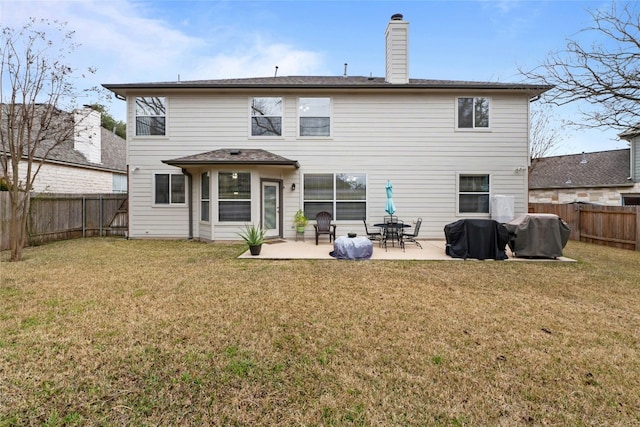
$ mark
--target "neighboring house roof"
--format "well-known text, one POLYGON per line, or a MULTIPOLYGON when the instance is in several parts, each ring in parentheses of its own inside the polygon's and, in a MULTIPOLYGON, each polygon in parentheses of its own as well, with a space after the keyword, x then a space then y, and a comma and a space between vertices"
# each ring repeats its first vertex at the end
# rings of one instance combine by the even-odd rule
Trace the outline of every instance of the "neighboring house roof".
POLYGON ((102 148, 101 149, 102 163, 106 168, 126 172, 126 140, 122 138, 113 132, 101 127, 102 148))
MULTIPOLYGON (((73 140, 67 140, 53 148, 49 153, 46 160, 48 162, 95 169, 115 171, 119 172, 126 173, 126 141, 114 133, 104 128, 100 128, 101 134, 101 163, 92 163, 79 151, 75 149, 73 140)), ((47 148, 45 141, 36 156, 41 158, 47 148)))
MULTIPOLYGON (((108 130, 101 127, 98 114, 95 124, 87 124, 97 136, 97 128, 100 128, 100 137, 98 141, 100 148, 100 163, 90 161, 83 153, 76 148, 76 128, 72 128, 74 121, 74 114, 56 109, 57 115, 54 119, 59 121, 56 125, 51 127, 52 131, 45 139, 38 144, 34 156, 38 160, 46 156, 46 162, 79 167, 125 173, 127 172, 126 157, 126 140, 108 130), (60 138, 66 138, 64 141, 51 148, 60 138)), ((39 107, 45 109, 49 104, 37 104, 35 112, 39 107)), ((5 108, 12 104, 0 104, 5 108)))
POLYGON ((262 89, 269 88, 285 89, 289 88, 320 89, 367 89, 414 90, 421 89, 444 90, 457 89, 508 90, 528 93, 532 96, 536 96, 552 88, 552 86, 517 83, 506 83, 421 79, 410 79, 408 84, 389 83, 382 77, 344 76, 284 76, 280 77, 262 77, 229 79, 144 83, 103 84, 104 87, 120 95, 125 96, 128 89, 228 89, 251 88, 262 89))
POLYGON ((607 151, 558 156, 535 159, 532 162, 531 171, 529 175, 529 189, 591 187, 604 187, 633 186, 633 181, 629 179, 630 173, 630 149, 620 149, 607 151))
POLYGON ((172 166, 195 165, 232 164, 278 165, 279 166, 291 166, 296 168, 300 167, 298 162, 261 149, 219 149, 213 151, 162 161, 172 166))

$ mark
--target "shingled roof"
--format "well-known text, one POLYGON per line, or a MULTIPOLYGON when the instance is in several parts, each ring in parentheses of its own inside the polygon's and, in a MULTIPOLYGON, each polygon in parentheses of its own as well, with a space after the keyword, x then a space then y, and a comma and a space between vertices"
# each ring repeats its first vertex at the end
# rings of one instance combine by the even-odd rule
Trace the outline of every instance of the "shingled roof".
POLYGON ((292 160, 261 149, 220 149, 211 151, 169 160, 163 160, 163 163, 178 167, 190 165, 218 165, 222 164, 249 165, 260 165, 289 166, 299 168, 299 164, 296 160, 292 160))
POLYGON ((422 79, 409 79, 409 83, 405 84, 389 83, 382 77, 346 76, 281 76, 276 77, 261 77, 226 79, 185 81, 112 84, 103 84, 102 86, 124 97, 129 89, 172 89, 257 89, 261 88, 270 89, 379 89, 409 90, 430 89, 478 89, 505 90, 525 92, 532 96, 536 96, 552 88, 552 86, 520 83, 507 83, 422 79))
POLYGON ((630 172, 630 149, 620 149, 607 151, 558 156, 536 159, 532 160, 532 167, 529 177, 529 189, 567 188, 586 187, 606 187, 633 186, 633 181, 629 180, 630 172))
MULTIPOLYGON (((101 134, 101 163, 95 163, 91 162, 79 151, 75 149, 73 140, 67 140, 57 145, 48 153, 46 161, 53 163, 64 164, 72 166, 103 170, 115 171, 125 173, 126 171, 126 141, 112 132, 104 128, 100 128, 101 134)), ((47 144, 51 141, 44 140, 35 156, 39 159, 48 148, 47 144)))

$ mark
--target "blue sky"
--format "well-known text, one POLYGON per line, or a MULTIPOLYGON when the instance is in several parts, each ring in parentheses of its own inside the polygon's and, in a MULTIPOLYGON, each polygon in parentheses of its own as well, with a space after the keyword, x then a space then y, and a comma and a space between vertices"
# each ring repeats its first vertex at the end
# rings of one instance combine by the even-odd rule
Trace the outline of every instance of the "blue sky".
MULTIPOLYGON (((569 37, 591 45, 588 33, 579 33, 593 22, 588 11, 611 6, 611 1, 516 1, 512 0, 438 1, 212 1, 160 1, 106 0, 42 1, 0 0, 0 25, 18 28, 30 17, 57 19, 68 23, 68 29, 76 31, 75 40, 82 44, 71 59, 76 68, 97 67, 97 73, 79 84, 87 87, 103 83, 125 83, 159 81, 185 80, 240 77, 271 76, 278 65, 278 75, 342 75, 347 62, 349 75, 384 76, 384 32, 391 15, 401 12, 410 24, 410 77, 417 78, 512 82, 522 81, 517 68, 530 69, 542 62, 551 51, 563 50, 569 37)), ((584 131, 562 128, 563 143, 553 154, 565 154, 627 148, 626 142, 617 140, 616 131, 584 131)), ((104 102, 117 119, 124 120, 124 101, 104 102)), ((578 105, 555 110, 556 119, 576 117, 578 105)), ((80 99, 84 103, 96 102, 92 99, 80 99)))

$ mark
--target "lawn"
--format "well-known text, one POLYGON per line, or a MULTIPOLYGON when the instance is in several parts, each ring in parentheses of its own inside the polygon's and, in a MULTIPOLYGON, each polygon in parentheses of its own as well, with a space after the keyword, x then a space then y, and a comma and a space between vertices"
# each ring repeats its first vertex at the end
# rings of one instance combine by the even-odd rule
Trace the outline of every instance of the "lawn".
POLYGON ((619 425, 640 425, 640 253, 572 242, 564 252, 578 263, 544 263, 480 261, 281 261, 235 259, 244 250, 241 245, 170 241, 133 241, 97 238, 62 242, 26 249, 23 263, 9 263, 3 252, 0 274, 0 425, 270 425, 338 426, 619 425))

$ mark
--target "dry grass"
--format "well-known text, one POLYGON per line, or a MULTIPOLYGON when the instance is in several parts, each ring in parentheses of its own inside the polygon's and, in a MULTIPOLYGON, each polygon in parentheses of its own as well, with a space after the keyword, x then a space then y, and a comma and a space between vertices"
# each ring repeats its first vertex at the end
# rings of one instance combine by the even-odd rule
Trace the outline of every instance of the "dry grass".
POLYGON ((570 242, 564 253, 580 262, 568 264, 543 263, 372 261, 361 262, 237 260, 241 245, 102 239, 85 239, 26 249, 24 263, 2 263, 0 290, 0 425, 459 425, 640 425, 640 253, 570 242))

